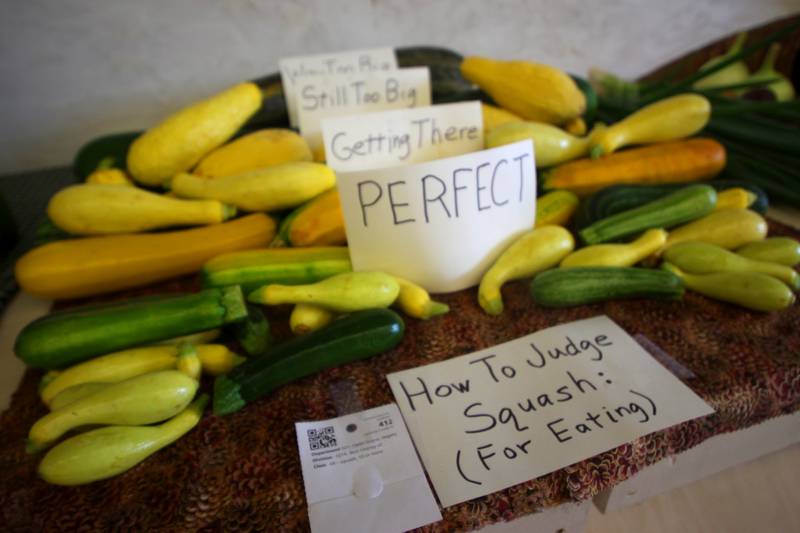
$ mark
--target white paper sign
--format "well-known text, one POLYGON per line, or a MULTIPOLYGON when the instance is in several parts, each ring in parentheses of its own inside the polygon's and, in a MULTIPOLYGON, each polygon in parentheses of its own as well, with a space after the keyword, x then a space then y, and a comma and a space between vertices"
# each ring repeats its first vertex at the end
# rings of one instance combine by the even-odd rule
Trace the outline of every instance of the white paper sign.
POLYGON ((335 74, 301 78, 294 88, 294 94, 297 104, 299 126, 301 134, 307 141, 314 152, 321 152, 323 145, 321 121, 326 118, 378 111, 431 105, 431 92, 429 72, 426 66, 388 71, 384 71, 367 74, 335 74))
POLYGON ((325 421, 297 423, 296 429, 311 528, 316 533, 400 532, 441 520, 441 515, 418 459, 396 404, 390 404, 365 411, 325 421))
POLYGON ((326 119, 322 121, 322 126, 327 165, 338 171, 355 171, 428 161, 479 151, 484 148, 482 114, 480 102, 475 101, 380 112, 326 119))
POLYGON ((365 74, 373 72, 397 70, 397 61, 394 51, 390 48, 356 50, 327 54, 323 54, 285 58, 279 61, 282 84, 291 126, 298 127, 297 102, 294 90, 298 82, 304 78, 323 75, 340 74, 365 74))
POLYGON ((488 349, 445 361, 386 376, 442 505, 446 507, 529 480, 613 448, 638 437, 713 412, 712 408, 643 350, 628 334, 604 315, 547 329, 488 349))
POLYGON ((342 205, 351 260, 355 270, 379 270, 410 279, 434 293, 452 292, 477 284, 483 274, 502 251, 522 233, 533 228, 535 217, 536 183, 532 142, 528 140, 491 149, 425 163, 374 170, 339 173, 337 181, 342 205))

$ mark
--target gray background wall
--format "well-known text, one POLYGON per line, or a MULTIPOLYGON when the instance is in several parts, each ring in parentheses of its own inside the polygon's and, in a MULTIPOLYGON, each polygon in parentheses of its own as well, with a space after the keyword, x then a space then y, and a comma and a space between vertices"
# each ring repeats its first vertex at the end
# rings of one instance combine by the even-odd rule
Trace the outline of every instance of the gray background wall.
POLYGON ((0 173, 69 163, 80 144, 100 134, 147 127, 174 109, 234 82, 276 70, 277 60, 283 56, 361 47, 427 44, 448 46, 464 53, 510 58, 529 58, 581 74, 594 65, 632 78, 679 55, 740 28, 756 25, 800 10, 800 0, 507 0, 503 1, 479 0, 300 0, 282 2, 263 0, 3 0, 0 21, 0 173))

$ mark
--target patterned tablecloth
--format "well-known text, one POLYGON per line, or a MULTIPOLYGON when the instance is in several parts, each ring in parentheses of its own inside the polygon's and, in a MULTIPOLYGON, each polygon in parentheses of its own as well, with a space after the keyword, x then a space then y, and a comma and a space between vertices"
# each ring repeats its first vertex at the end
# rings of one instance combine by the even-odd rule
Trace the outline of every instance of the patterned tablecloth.
MULTIPOLYGON (((352 385, 355 403, 366 409, 393 401, 385 374, 430 363, 498 344, 556 324, 606 314, 632 335, 642 334, 696 375, 684 382, 717 410, 715 414, 662 430, 542 477, 443 510, 443 520, 423 529, 427 531, 469 530, 498 521, 511 520, 564 502, 584 500, 630 477, 644 467, 697 445, 711 436, 752 426, 769 418, 796 411, 800 406, 800 305, 772 314, 755 313, 688 293, 682 302, 624 301, 551 311, 533 305, 525 282, 515 282, 503 289, 507 311, 500 317, 487 317, 477 305, 475 288, 440 297, 453 309, 448 315, 426 322, 408 319, 406 337, 396 349, 375 358, 326 371, 284 387, 232 415, 221 418, 208 414, 191 433, 121 476, 80 488, 51 487, 36 477, 37 457, 25 455, 24 439, 31 424, 46 412, 35 391, 42 372, 29 370, 0 420, 0 523, 5 531, 58 530, 160 530, 291 531, 308 529, 308 518, 293 422, 337 417, 343 408, 334 402, 330 391, 344 383, 352 385)), ((150 292, 196 289, 198 280, 187 279, 152 288, 150 292)), ((279 308, 271 315, 279 337, 286 334, 287 308, 279 308)), ((798 232, 772 222, 770 234, 800 236, 798 232)))

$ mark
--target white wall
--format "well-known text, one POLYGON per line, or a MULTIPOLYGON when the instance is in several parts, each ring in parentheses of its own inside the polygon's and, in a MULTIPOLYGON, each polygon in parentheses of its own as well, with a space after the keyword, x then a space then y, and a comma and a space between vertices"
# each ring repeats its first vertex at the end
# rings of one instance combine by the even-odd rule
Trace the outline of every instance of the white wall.
POLYGON ((0 173, 69 163, 80 144, 100 134, 146 127, 178 107, 236 81, 274 71, 280 56, 371 46, 430 44, 448 46, 466 54, 532 59, 584 74, 591 65, 633 77, 725 34, 800 10, 800 0, 509 0, 503 1, 481 0, 303 0, 285 1, 245 0, 4 0, 0 28, 0 173))

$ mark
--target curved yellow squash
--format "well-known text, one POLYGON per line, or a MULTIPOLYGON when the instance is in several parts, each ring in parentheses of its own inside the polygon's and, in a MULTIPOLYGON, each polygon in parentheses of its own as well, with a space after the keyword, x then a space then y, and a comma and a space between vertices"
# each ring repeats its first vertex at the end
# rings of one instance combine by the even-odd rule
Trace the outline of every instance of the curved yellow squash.
POLYGON ((190 174, 182 173, 175 176, 171 183, 172 191, 178 196, 188 198, 215 199, 237 207, 245 211, 270 211, 291 208, 301 204, 335 186, 336 176, 332 169, 323 164, 308 162, 293 162, 255 170, 240 174, 212 179, 204 178, 190 174))
POLYGON ((551 66, 524 61, 504 61, 472 56, 463 58, 461 66, 462 75, 485 91, 502 107, 526 120, 545 122, 552 124, 562 124, 582 114, 586 106, 585 97, 572 79, 564 72, 551 66))
POLYGON ((64 188, 53 196, 47 205, 47 214, 56 226, 74 235, 97 235, 121 233, 132 233, 174 226, 185 226, 217 224, 235 215, 235 210, 215 200, 187 200, 170 198, 135 187, 120 185, 82 184, 64 188))
POLYGON ((159 186, 176 174, 190 169, 204 156, 230 139, 261 106, 262 100, 260 89, 254 83, 246 82, 237 85, 181 110, 139 136, 130 147, 127 158, 127 169, 137 182, 150 186, 159 186))
POLYGON ((296 161, 312 161, 311 151, 306 141, 296 132, 286 129, 273 128, 255 131, 230 142, 218 148, 203 158, 193 170, 193 174, 211 178, 215 178, 239 174, 256 169, 296 161))
POLYGON ((672 141, 688 137, 703 129, 710 117, 712 104, 704 97, 698 94, 686 93, 663 99, 640 109, 596 135, 593 139, 591 151, 592 158, 611 153, 624 146, 672 141))
POLYGON ((49 299, 76 298, 112 292, 144 285, 199 271, 206 261, 224 253, 267 246, 274 236, 276 227, 274 220, 264 214, 256 214, 220 224, 187 230, 149 234, 132 234, 71 239, 50 243, 32 250, 19 259, 15 267, 16 278, 21 287, 30 294, 49 299))

